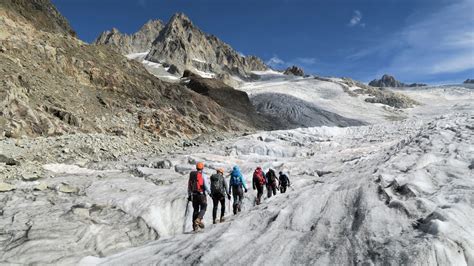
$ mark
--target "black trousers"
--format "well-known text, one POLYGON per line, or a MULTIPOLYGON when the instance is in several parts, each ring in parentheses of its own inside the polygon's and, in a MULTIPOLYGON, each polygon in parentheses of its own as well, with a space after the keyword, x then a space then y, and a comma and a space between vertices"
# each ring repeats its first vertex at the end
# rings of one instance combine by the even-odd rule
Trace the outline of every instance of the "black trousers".
POLYGON ((261 202, 261 200, 263 193, 264 189, 263 185, 261 186, 256 186, 257 190, 257 196, 256 203, 258 206, 261 202))
POLYGON ((233 201, 234 199, 233 210, 234 214, 241 211, 241 204, 243 199, 243 195, 244 193, 242 187, 243 186, 234 186, 232 187, 233 201))
POLYGON ((285 193, 287 189, 287 186, 283 186, 283 184, 280 188, 280 192, 283 193, 285 193))
POLYGON ((205 194, 194 194, 192 199, 193 211, 193 222, 198 218, 203 219, 204 216, 207 208, 207 198, 205 194))
POLYGON ((216 220, 218 205, 220 201, 221 207, 221 218, 224 216, 225 212, 225 196, 219 195, 213 195, 213 220, 214 222, 216 220))
POLYGON ((270 185, 268 186, 267 187, 267 197, 269 198, 273 195, 271 194, 276 195, 276 186, 270 185))

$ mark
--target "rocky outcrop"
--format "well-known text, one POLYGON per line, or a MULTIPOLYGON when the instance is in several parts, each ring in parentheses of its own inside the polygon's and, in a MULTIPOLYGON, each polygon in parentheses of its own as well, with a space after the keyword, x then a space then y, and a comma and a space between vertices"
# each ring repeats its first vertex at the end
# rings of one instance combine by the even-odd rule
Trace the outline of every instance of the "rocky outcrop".
POLYGON ((375 87, 418 87, 427 86, 427 84, 419 83, 406 84, 401 82, 397 80, 392 76, 387 74, 384 74, 381 79, 375 79, 370 82, 369 83, 370 86, 375 87))
POLYGON ((396 80, 393 76, 385 74, 385 75, 382 76, 382 78, 378 80, 376 79, 369 82, 369 85, 375 87, 403 87, 403 83, 400 82, 396 80))
POLYGON ((249 120, 256 128, 269 128, 269 121, 268 121, 257 113, 248 96, 245 92, 233 88, 227 85, 222 80, 207 78, 203 78, 198 75, 186 70, 184 75, 188 78, 184 82, 188 88, 202 95, 204 95, 212 99, 229 112, 239 118, 249 120))
POLYGON ((406 86, 409 87, 423 87, 427 86, 427 84, 421 83, 413 83, 406 86))
POLYGON ((467 79, 462 83, 467 84, 474 84, 474 79, 467 79))
POLYGON ((287 68, 284 72, 285 75, 304 76, 304 72, 303 69, 294 65, 292 66, 287 68))
POLYGON ((153 44, 151 50, 145 60, 161 63, 165 62, 176 66, 182 74, 185 69, 196 69, 201 71, 219 74, 224 72, 243 77, 248 76, 249 72, 255 70, 264 70, 268 68, 260 59, 254 56, 249 56, 243 57, 231 47, 214 36, 206 34, 193 24, 191 20, 183 14, 176 14, 170 20, 153 44))
POLYGON ((146 52, 150 50, 153 42, 158 36, 160 32, 164 27, 162 21, 158 20, 150 20, 138 31, 131 35, 120 33, 118 29, 114 28, 111 30, 102 32, 98 38, 94 42, 94 44, 101 45, 109 45, 117 49, 123 54, 128 54, 135 53, 146 52))

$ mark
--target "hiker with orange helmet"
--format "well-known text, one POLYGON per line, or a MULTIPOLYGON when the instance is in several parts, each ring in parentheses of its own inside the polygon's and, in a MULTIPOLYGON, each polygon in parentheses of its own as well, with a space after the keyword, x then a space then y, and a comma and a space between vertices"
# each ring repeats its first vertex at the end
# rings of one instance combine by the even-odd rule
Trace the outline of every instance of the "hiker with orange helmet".
POLYGON ((219 201, 221 205, 220 222, 224 222, 225 206, 225 200, 226 194, 229 201, 231 197, 227 184, 223 175, 224 173, 224 168, 219 168, 216 173, 212 175, 210 179, 211 181, 211 196, 213 200, 213 224, 216 224, 216 218, 219 201))
POLYGON ((258 166, 255 171, 254 170, 252 185, 253 183, 253 189, 258 191, 257 192, 256 205, 259 205, 261 202, 261 198, 263 194, 265 184, 266 184, 265 174, 260 166, 258 166))
POLYGON ((203 218, 205 214, 207 206, 207 202, 206 191, 209 195, 211 191, 210 191, 208 183, 207 178, 203 171, 204 167, 204 163, 198 162, 196 165, 196 171, 191 171, 188 182, 188 201, 192 201, 193 211, 193 230, 196 231, 200 228, 204 228, 203 218))

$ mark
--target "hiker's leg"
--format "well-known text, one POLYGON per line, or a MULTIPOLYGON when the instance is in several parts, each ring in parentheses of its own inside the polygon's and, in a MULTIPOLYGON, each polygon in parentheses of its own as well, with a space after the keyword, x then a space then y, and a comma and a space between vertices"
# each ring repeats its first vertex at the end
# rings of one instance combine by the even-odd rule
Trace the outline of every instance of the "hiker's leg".
POLYGON ((272 195, 272 193, 271 186, 267 186, 267 196, 269 199, 272 195))
POLYGON ((193 218, 192 216, 193 222, 194 222, 198 216, 199 212, 199 206, 200 208, 199 199, 199 195, 194 195, 192 199, 193 213, 193 218))
POLYGON ((213 220, 214 221, 216 220, 218 205, 219 200, 218 199, 215 195, 212 199, 213 203, 213 210, 212 214, 213 220))
POLYGON ((220 201, 221 207, 221 218, 224 217, 225 211, 225 197, 223 197, 225 196, 221 197, 219 201, 220 201))
POLYGON ((199 195, 200 199, 199 203, 200 205, 200 210, 198 216, 198 218, 203 219, 204 216, 207 208, 207 196, 205 195, 199 195))

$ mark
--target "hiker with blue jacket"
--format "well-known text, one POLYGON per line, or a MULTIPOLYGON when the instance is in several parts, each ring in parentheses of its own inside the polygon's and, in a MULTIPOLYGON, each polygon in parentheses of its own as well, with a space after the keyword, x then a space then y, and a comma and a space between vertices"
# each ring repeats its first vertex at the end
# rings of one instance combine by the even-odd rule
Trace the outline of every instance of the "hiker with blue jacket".
POLYGON ((232 171, 230 175, 230 179, 229 183, 230 191, 228 191, 232 193, 234 202, 233 207, 233 211, 234 215, 241 211, 241 206, 243 198, 244 190, 246 194, 247 193, 247 189, 245 180, 241 173, 239 168, 238 166, 234 166, 232 171))
POLYGON ((213 224, 216 224, 217 212, 219 202, 221 204, 220 223, 224 222, 225 206, 225 200, 226 194, 229 201, 231 198, 227 183, 224 178, 223 173, 224 175, 224 168, 219 168, 216 173, 211 176, 211 195, 213 202, 213 224))

